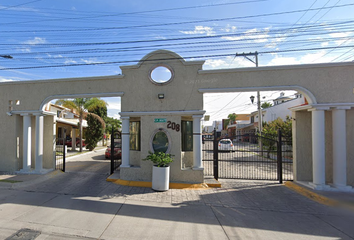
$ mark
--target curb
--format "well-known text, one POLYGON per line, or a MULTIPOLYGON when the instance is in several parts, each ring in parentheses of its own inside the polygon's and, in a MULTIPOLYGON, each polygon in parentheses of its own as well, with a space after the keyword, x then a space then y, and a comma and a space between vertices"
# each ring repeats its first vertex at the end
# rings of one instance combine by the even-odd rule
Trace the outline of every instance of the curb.
MULTIPOLYGON (((221 184, 212 184, 202 183, 198 184, 180 183, 170 183, 169 186, 170 189, 182 189, 189 190, 187 189, 196 190, 204 190, 217 187, 221 187, 221 184)), ((136 181, 131 181, 119 179, 115 179, 107 178, 106 181, 115 183, 116 184, 125 186, 138 187, 142 187, 151 188, 152 186, 152 182, 136 181)))
POLYGON ((289 181, 288 181, 284 183, 284 186, 314 201, 324 205, 330 206, 350 208, 350 209, 354 210, 354 204, 336 200, 327 197, 314 192, 307 188, 301 186, 293 182, 289 181))

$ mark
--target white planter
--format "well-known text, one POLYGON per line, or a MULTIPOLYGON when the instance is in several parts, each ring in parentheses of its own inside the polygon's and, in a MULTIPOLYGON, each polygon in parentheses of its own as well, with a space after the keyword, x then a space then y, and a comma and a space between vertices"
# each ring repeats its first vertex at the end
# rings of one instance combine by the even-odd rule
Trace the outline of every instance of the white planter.
POLYGON ((156 191, 166 191, 170 188, 169 187, 170 167, 159 167, 153 166, 152 181, 152 189, 156 191))

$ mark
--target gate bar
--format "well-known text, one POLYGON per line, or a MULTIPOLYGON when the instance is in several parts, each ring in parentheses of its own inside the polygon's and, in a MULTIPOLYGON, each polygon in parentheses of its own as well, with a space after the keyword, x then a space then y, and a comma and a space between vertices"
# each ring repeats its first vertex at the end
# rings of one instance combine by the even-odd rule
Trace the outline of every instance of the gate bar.
POLYGON ((213 164, 214 166, 213 171, 215 180, 218 180, 219 167, 218 160, 218 149, 217 134, 216 130, 214 127, 214 132, 213 149, 213 164))
POLYGON ((282 184, 283 180, 282 167, 282 133, 280 127, 278 130, 278 134, 277 151, 277 161, 278 179, 280 184, 282 184))
POLYGON ((114 172, 114 126, 112 126, 111 142, 111 169, 110 174, 113 174, 114 172))

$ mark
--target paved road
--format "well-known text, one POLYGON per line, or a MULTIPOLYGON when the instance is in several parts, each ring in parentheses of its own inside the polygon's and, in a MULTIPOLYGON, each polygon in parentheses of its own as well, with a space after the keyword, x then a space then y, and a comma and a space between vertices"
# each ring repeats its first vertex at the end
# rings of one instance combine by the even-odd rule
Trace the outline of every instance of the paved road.
POLYGON ((20 237, 31 236, 37 240, 46 239, 219 239, 354 239, 354 213, 318 204, 275 182, 228 180, 221 181, 223 187, 218 189, 198 190, 184 190, 172 189, 166 192, 155 192, 148 188, 122 186, 106 181, 108 165, 108 161, 102 159, 103 150, 72 159, 68 164, 68 172, 64 173, 57 171, 31 180, 12 184, 0 183, 0 239, 30 239, 20 237))

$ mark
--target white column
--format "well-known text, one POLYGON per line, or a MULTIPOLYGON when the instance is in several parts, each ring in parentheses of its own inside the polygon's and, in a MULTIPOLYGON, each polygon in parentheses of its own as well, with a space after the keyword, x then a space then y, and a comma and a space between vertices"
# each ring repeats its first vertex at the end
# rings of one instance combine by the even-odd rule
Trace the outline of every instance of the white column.
POLYGON ((31 116, 28 114, 21 114, 22 117, 23 115, 23 166, 22 171, 26 172, 30 171, 31 167, 31 116))
POLYGON ((74 128, 72 128, 72 150, 75 151, 76 149, 76 129, 74 128))
POLYGON ((35 139, 35 171, 40 173, 43 169, 43 133, 44 121, 44 117, 40 114, 33 114, 36 116, 36 120, 35 139))
POLYGON ((341 189, 350 188, 347 184, 347 152, 346 143, 347 145, 346 138, 346 109, 350 109, 350 107, 339 107, 332 110, 332 114, 333 148, 333 183, 334 187, 341 189))
POLYGON ((201 118, 204 116, 202 115, 193 115, 193 169, 197 170, 199 169, 203 169, 202 160, 202 143, 201 124, 201 118))
POLYGON ((325 113, 324 109, 311 109, 312 113, 312 150, 313 172, 313 182, 309 184, 315 189, 320 190, 324 189, 326 187, 325 182, 325 113))
POLYGON ((121 117, 122 123, 122 163, 120 167, 130 167, 129 163, 130 157, 130 146, 129 148, 130 139, 129 120, 131 118, 127 117, 121 117))

